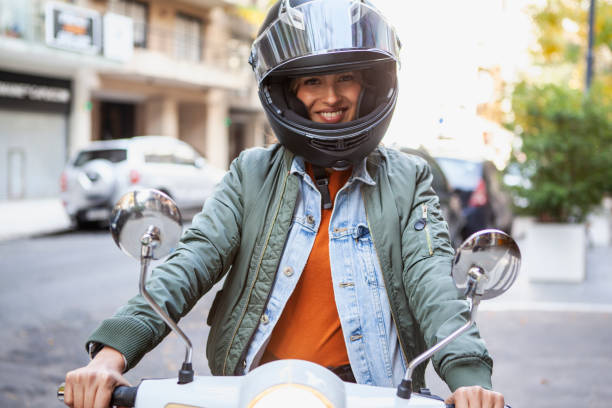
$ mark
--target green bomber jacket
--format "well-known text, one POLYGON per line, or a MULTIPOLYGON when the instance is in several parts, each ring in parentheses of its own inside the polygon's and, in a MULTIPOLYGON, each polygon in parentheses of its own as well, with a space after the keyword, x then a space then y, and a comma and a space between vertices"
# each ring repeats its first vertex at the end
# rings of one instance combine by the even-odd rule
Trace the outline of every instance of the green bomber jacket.
MULTIPOLYGON (((225 277, 222 290, 217 293, 207 320, 211 326, 206 351, 211 372, 215 375, 236 375, 241 371, 249 344, 264 311, 291 224, 299 188, 299 177, 289 173, 294 155, 279 144, 266 148, 254 148, 245 151, 233 161, 227 174, 183 235, 177 248, 163 264, 154 269, 147 283, 147 289, 160 306, 176 321, 184 316, 213 285, 225 277)), ((441 214, 438 199, 431 187, 432 173, 424 160, 380 146, 367 157, 367 170, 376 182, 376 186, 362 185, 362 191, 367 215, 404 358, 409 361, 465 323, 469 318, 469 305, 458 293, 450 275, 453 251, 449 243, 448 227, 441 214), (424 205, 427 211, 426 229, 413 228, 423 216, 424 205)), ((135 296, 112 317, 103 321, 87 341, 111 346, 125 355, 128 370, 168 334, 169 329, 140 296, 135 296)), ((433 366, 452 391, 461 386, 476 385, 491 389, 492 361, 475 326, 432 357, 433 366)), ((412 373, 415 390, 424 387, 425 362, 412 373)))

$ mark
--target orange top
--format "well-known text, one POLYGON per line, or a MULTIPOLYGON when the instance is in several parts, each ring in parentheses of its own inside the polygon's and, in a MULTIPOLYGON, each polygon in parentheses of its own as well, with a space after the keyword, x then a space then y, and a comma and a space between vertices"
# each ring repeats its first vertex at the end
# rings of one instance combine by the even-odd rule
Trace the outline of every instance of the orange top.
MULTIPOLYGON (((299 281, 288 301, 281 316, 275 327, 268 345, 260 364, 279 359, 300 359, 314 362, 326 367, 333 368, 349 364, 349 361, 334 296, 329 255, 329 224, 333 208, 328 210, 322 209, 321 221, 313 247, 299 281)), ((337 193, 350 177, 351 169, 340 171, 334 171, 329 176, 329 186, 330 194, 333 204, 337 193)), ((307 170, 313 180, 312 169, 308 163, 307 170)))

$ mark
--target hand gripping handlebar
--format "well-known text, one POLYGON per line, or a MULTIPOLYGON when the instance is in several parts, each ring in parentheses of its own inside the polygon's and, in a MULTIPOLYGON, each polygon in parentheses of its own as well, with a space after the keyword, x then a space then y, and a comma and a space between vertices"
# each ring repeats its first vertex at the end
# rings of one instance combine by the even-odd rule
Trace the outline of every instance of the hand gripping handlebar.
MULTIPOLYGON (((110 405, 113 406, 134 407, 138 388, 138 386, 134 387, 124 386, 119 386, 114 389, 111 397, 111 401, 110 405)), ((57 393, 57 397, 59 401, 64 402, 64 393, 65 383, 62 383, 58 388, 57 393)))

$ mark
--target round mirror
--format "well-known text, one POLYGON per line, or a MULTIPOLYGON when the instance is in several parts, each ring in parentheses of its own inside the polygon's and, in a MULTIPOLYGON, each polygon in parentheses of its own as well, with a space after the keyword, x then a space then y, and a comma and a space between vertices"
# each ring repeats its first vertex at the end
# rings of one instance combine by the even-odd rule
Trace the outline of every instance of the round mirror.
POLYGON ((468 273, 473 266, 479 268, 484 275, 478 292, 482 295, 480 299, 488 299, 496 297, 508 290, 517 277, 521 262, 521 255, 517 244, 512 238, 502 231, 490 229, 480 231, 470 236, 458 249, 453 262, 452 275, 456 285, 460 289, 465 290, 468 279, 468 273))
POLYGON ((182 231, 181 215, 177 206, 170 197, 159 191, 151 189, 145 189, 127 193, 116 204, 113 209, 110 220, 110 229, 114 240, 121 250, 127 254, 137 259, 141 258, 141 240, 144 234, 153 227, 157 229, 159 237, 159 243, 153 247, 152 259, 160 259, 170 253, 176 246, 180 238, 182 231))

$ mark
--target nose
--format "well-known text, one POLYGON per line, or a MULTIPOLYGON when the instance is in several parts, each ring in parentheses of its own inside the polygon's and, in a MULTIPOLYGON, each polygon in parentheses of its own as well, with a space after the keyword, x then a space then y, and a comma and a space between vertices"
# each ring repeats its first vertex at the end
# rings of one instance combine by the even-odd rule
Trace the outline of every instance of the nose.
POLYGON ((330 84, 325 87, 324 102, 326 103, 333 106, 340 102, 341 98, 337 91, 336 87, 332 84, 330 84))

